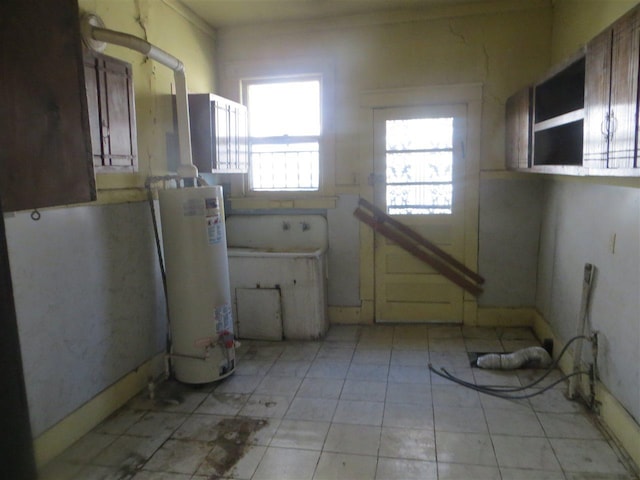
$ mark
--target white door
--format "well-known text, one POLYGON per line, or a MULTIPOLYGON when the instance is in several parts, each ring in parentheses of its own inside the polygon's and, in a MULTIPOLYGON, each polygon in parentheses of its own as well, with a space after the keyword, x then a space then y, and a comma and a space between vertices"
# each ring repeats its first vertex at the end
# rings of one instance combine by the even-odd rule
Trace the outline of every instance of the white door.
MULTIPOLYGON (((465 264, 465 187, 464 148, 466 136, 466 105, 445 106, 382 108, 374 109, 374 164, 375 174, 374 201, 377 206, 398 221, 410 227, 461 262, 465 264)), ((464 290, 380 234, 375 234, 375 317, 377 322, 443 322, 462 323, 464 308, 464 290)))

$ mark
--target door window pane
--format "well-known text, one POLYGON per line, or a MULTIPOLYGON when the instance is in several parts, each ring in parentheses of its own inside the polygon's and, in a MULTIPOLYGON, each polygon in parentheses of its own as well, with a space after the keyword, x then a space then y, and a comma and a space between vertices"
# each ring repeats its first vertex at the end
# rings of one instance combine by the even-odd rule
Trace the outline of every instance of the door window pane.
POLYGON ((386 172, 387 184, 402 183, 429 182, 452 182, 452 169, 451 152, 404 152, 402 153, 388 153, 386 157, 386 172))
POLYGON ((388 213, 398 215, 435 214, 451 214, 453 195, 453 117, 444 118, 427 118, 396 120, 387 120, 386 125, 386 200, 388 213))
POLYGON ((426 185, 387 185, 387 206, 389 214, 403 215, 428 214, 451 214, 452 184, 428 184, 426 185))
POLYGON ((387 122, 387 126, 386 147, 388 151, 417 150, 415 149, 452 149, 453 118, 420 118, 417 119, 391 120, 387 122))

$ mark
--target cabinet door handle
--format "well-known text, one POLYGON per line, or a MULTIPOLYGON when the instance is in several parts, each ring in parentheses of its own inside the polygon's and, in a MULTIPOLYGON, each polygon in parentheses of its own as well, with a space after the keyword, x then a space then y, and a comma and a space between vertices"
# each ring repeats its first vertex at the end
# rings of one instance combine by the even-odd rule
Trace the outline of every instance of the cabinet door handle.
POLYGON ((103 118, 101 122, 101 134, 105 140, 110 134, 110 131, 109 124, 107 120, 103 118))
POLYGON ((612 139, 615 132, 616 132, 617 128, 617 120, 614 115, 613 111, 610 112, 609 121, 609 135, 610 139, 612 139))

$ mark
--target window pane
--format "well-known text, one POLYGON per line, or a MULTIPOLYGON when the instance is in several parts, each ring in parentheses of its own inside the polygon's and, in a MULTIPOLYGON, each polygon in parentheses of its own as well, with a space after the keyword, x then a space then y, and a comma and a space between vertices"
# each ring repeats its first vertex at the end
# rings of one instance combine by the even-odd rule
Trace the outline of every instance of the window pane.
POLYGON ((320 84, 319 80, 307 81, 268 83, 258 83, 249 85, 247 89, 249 116, 249 129, 251 137, 288 136, 315 136, 320 135, 321 128, 320 105, 320 84))
POLYGON ((295 143, 286 145, 272 144, 253 144, 251 150, 251 177, 253 190, 288 190, 292 191, 313 190, 319 190, 319 143, 295 143))
POLYGON ((319 190, 319 177, 321 121, 320 77, 305 76, 297 79, 248 82, 246 86, 250 141, 250 181, 252 190, 297 191, 319 190))
POLYGON ((387 154, 386 159, 386 181, 391 184, 395 183, 452 182, 452 152, 443 152, 392 153, 387 154))
POLYGON ((405 214, 414 213, 419 213, 423 214, 432 213, 438 213, 451 214, 451 210, 453 189, 451 184, 437 185, 387 185, 386 189, 387 195, 387 202, 388 212, 400 214, 406 212, 405 214))
POLYGON ((386 122, 386 150, 394 150, 445 149, 452 149, 453 118, 420 118, 422 119, 390 120, 386 122))

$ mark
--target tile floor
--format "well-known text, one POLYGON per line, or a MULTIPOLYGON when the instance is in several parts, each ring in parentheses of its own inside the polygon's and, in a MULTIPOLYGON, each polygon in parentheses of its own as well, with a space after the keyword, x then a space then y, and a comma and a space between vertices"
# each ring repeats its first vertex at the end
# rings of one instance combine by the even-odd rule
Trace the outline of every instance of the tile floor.
MULTIPOLYGON (((224 478, 257 479, 401 479, 478 480, 485 479, 522 480, 637 479, 581 405, 564 399, 565 384, 529 400, 504 400, 479 394, 428 372, 427 363, 444 367, 462 379, 487 384, 521 385, 536 379, 537 371, 493 372, 470 367, 467 352, 510 351, 537 343, 528 329, 491 329, 406 325, 402 326, 333 326, 322 342, 243 342, 237 353, 239 359, 236 373, 222 382, 195 388, 168 382, 159 387, 155 402, 144 392, 45 467, 41 480, 94 479, 185 480, 224 478)), ((559 371, 549 377, 558 379, 559 371)))

